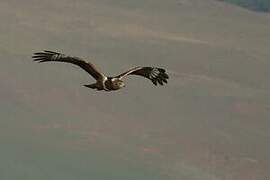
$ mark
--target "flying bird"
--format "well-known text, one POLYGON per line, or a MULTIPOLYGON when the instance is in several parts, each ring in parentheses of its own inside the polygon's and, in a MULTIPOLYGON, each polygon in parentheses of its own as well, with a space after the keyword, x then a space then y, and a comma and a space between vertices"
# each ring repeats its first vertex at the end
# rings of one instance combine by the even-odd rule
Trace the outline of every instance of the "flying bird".
POLYGON ((70 56, 61 53, 50 51, 44 50, 46 51, 34 53, 32 57, 34 61, 36 61, 40 63, 47 62, 61 62, 70 63, 76 65, 80 67, 91 75, 96 81, 96 82, 92 84, 84 85, 86 87, 100 91, 101 90, 109 91, 113 91, 118 90, 124 87, 125 87, 125 85, 122 79, 130 75, 136 75, 141 76, 150 80, 151 80, 154 85, 158 85, 158 84, 162 85, 168 81, 169 77, 168 75, 165 70, 166 69, 154 67, 139 67, 141 66, 134 67, 119 75, 111 77, 106 76, 93 65, 92 63, 84 61, 84 60, 78 57, 70 56))

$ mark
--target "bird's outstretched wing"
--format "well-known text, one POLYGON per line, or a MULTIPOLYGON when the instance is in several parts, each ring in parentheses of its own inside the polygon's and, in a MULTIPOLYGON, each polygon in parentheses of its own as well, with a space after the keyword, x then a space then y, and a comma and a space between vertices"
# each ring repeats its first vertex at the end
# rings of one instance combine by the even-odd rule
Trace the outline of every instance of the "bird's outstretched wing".
POLYGON ((96 68, 92 63, 88 62, 85 61, 77 57, 69 56, 59 53, 51 51, 47 51, 45 50, 44 52, 40 52, 34 53, 34 55, 32 57, 34 60, 40 63, 45 62, 64 62, 74 64, 82 68, 97 80, 98 79, 104 77, 104 75, 99 71, 96 68))
POLYGON ((161 85, 163 85, 165 83, 167 83, 167 81, 169 78, 168 74, 166 73, 165 69, 154 67, 134 67, 123 73, 117 76, 117 78, 121 79, 129 75, 137 75, 142 76, 151 80, 155 86, 156 85, 159 83, 161 85))

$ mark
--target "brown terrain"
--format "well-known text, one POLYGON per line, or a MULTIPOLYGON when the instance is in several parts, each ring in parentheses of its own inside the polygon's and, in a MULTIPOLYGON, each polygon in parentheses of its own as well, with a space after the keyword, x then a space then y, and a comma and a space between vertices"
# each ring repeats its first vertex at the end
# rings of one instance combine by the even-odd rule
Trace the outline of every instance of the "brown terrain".
POLYGON ((270 180, 270 49, 270 16, 246 10, 235 6, 212 0, 60 0, 33 1, 1 0, 0 5, 0 81, 1 85, 0 92, 0 180, 31 180, 154 180, 270 180), (170 76, 169 84, 162 87, 153 86, 150 81, 136 77, 129 77, 126 81, 127 87, 119 91, 110 93, 94 91, 81 86, 94 81, 89 75, 78 68, 69 64, 53 63, 37 64, 30 59, 33 53, 44 49, 57 51, 87 59, 109 75, 116 75, 134 65, 151 65, 166 68, 170 76))

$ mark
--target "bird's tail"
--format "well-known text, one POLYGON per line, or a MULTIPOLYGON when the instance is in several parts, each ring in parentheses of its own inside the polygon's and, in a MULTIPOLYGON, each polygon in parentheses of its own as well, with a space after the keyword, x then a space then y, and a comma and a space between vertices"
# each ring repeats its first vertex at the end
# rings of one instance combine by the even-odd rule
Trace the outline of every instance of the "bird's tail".
POLYGON ((84 85, 85 87, 93 89, 97 89, 98 88, 95 83, 94 84, 84 85))

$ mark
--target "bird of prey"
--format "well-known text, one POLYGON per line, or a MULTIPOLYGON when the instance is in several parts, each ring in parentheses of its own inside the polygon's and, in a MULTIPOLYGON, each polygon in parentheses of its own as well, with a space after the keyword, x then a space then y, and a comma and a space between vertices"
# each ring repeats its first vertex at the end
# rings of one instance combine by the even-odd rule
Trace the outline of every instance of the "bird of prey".
POLYGON ((158 84, 162 85, 165 83, 167 83, 167 79, 169 79, 169 77, 165 70, 161 68, 153 67, 134 67, 123 73, 117 76, 111 77, 106 76, 95 67, 92 63, 84 61, 83 59, 76 57, 72 56, 68 56, 64 54, 56 52, 50 51, 44 50, 46 51, 34 53, 32 57, 34 61, 36 61, 40 63, 45 62, 61 62, 70 63, 76 65, 80 67, 91 75, 96 81, 96 82, 92 84, 84 85, 84 86, 92 89, 110 91, 118 90, 125 86, 124 82, 121 80, 125 77, 131 75, 136 75, 144 77, 150 80, 151 80, 154 85, 158 85, 158 84))

